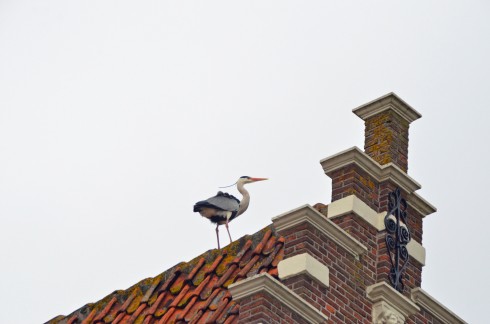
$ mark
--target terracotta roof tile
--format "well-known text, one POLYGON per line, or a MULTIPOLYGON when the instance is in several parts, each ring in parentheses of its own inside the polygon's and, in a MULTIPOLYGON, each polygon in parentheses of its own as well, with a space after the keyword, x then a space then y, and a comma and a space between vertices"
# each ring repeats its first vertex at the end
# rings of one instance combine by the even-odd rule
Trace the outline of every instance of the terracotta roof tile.
POLYGON ((203 258, 201 258, 198 263, 194 268, 189 274, 187 277, 188 282, 189 281, 192 281, 194 277, 202 267, 205 263, 205 259, 203 258))
POLYGON ((102 311, 97 314, 93 321, 95 322, 100 321, 108 314, 114 304, 116 303, 117 299, 116 297, 113 297, 110 301, 104 308, 102 311))
POLYGON ((153 304, 149 310, 147 314, 153 315, 156 311, 160 304, 164 298, 165 297, 165 293, 161 293, 153 304))
POLYGON ((126 314, 124 313, 119 313, 116 317, 112 323, 115 324, 116 324, 120 323, 122 319, 126 314))
POLYGON ((146 293, 144 297, 143 297, 141 301, 142 303, 147 302, 151 299, 150 298, 152 295, 157 286, 160 282, 161 279, 160 276, 157 276, 153 281, 151 286, 146 293))
POLYGON ((141 323, 146 324, 152 323, 151 322, 152 318, 150 318, 152 317, 147 315, 145 318, 145 320, 141 323))
POLYGON ((190 301, 186 306, 184 310, 183 310, 179 316, 179 319, 183 319, 187 316, 189 312, 193 307, 198 299, 198 297, 196 296, 192 296, 194 297, 191 297, 190 301))
POLYGON ((163 317, 162 317, 158 323, 166 323, 170 321, 170 317, 173 315, 174 309, 175 308, 172 308, 168 310, 167 311, 163 317))
POLYGON ((125 313, 121 313, 121 314, 117 316, 114 322, 116 324, 123 324, 127 322, 127 321, 130 317, 131 316, 125 313))
POLYGON ((239 305, 233 301, 231 295, 227 289, 230 284, 259 273, 266 272, 277 278, 277 264, 284 256, 284 238, 277 237, 270 226, 253 235, 243 237, 220 250, 210 250, 187 263, 181 263, 153 278, 148 278, 125 290, 116 291, 98 302, 86 305, 67 316, 58 316, 46 323, 51 324, 66 323, 70 324, 93 323, 122 324, 129 323, 142 323, 146 324, 161 323, 216 323, 233 324, 238 323, 239 305))
MULTIPOLYGON (((127 313, 127 314, 131 315, 139 308, 141 299, 142 299, 142 296, 137 294, 135 297, 130 304, 126 311, 127 313)), ((137 293, 141 293, 138 288, 138 290, 137 293)))
POLYGON ((77 316, 76 315, 72 316, 69 320, 68 318, 67 324, 71 324, 76 322, 77 320, 77 316))
POLYGON ((133 323, 136 322, 136 321, 146 307, 147 305, 143 303, 141 304, 140 304, 136 311, 133 313, 129 321, 129 323, 133 323))
POLYGON ((82 322, 82 324, 84 324, 91 323, 96 314, 97 310, 97 309, 94 308, 89 314, 82 322))
POLYGON ((272 269, 267 272, 272 276, 277 277, 278 277, 278 269, 276 268, 274 269, 272 269))
POLYGON ((224 323, 225 324, 231 324, 238 323, 238 316, 234 314, 229 316, 228 317, 224 323))

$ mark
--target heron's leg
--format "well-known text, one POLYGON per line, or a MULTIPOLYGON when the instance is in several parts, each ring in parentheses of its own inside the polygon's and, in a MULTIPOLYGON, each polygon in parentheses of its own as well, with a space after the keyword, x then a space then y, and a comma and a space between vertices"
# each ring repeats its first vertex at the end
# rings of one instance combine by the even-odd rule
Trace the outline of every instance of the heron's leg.
POLYGON ((229 236, 230 242, 231 243, 232 243, 232 239, 229 231, 228 220, 227 218, 226 221, 225 226, 226 228, 229 236))
POLYGON ((217 239, 218 249, 220 249, 219 234, 219 228, 218 230, 219 225, 219 223, 216 228, 216 233, 217 239))

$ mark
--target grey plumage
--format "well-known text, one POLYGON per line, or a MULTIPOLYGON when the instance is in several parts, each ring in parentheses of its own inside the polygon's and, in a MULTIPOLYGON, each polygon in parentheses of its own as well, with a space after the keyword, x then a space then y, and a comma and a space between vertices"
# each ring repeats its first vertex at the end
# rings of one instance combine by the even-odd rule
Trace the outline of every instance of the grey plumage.
POLYGON ((194 206, 193 211, 198 212, 204 217, 208 218, 213 223, 217 224, 216 228, 216 232, 218 244, 218 249, 220 248, 219 239, 219 231, 218 227, 223 224, 225 225, 231 242, 232 242, 228 224, 230 221, 242 214, 247 210, 250 200, 250 196, 248 192, 244 187, 245 184, 268 179, 264 178, 254 178, 246 176, 241 176, 236 183, 237 189, 242 195, 242 200, 240 201, 235 197, 227 193, 220 192, 215 196, 202 201, 197 202, 194 206))
POLYGON ((236 217, 240 204, 240 200, 230 194, 219 191, 216 196, 211 197, 205 200, 197 202, 194 206, 193 212, 200 212, 204 208, 209 208, 216 209, 218 215, 214 216, 208 217, 213 223, 221 224, 222 222, 226 221, 226 213, 220 213, 220 211, 225 212, 231 212, 230 221, 236 217))

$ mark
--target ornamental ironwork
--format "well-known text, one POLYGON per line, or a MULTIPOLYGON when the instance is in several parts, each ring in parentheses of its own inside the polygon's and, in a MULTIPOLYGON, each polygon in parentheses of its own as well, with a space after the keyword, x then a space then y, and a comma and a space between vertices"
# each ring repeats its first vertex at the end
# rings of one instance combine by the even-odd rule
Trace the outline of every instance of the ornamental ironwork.
POLYGON ((389 257, 391 263, 391 267, 389 276, 391 284, 398 291, 402 293, 404 289, 403 276, 404 271, 408 264, 409 260, 409 254, 406 246, 411 239, 410 231, 407 226, 407 202, 401 195, 400 189, 398 188, 394 191, 389 193, 388 211, 384 219, 385 227, 387 231, 385 240, 389 257))

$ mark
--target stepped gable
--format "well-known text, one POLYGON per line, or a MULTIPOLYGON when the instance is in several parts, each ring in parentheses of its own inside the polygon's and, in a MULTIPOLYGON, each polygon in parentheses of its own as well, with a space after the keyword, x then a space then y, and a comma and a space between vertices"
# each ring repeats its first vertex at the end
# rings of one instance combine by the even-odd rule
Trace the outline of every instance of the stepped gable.
POLYGON ((276 235, 271 225, 252 235, 244 236, 221 250, 210 250, 190 261, 181 263, 153 278, 148 278, 125 290, 118 290, 95 303, 85 305, 68 316, 57 316, 45 324, 66 323, 70 324, 107 323, 117 324, 132 323, 238 323, 239 305, 233 301, 230 293, 227 288, 231 284, 255 275, 266 272, 276 278, 278 274, 277 266, 284 256, 284 238, 276 235))

